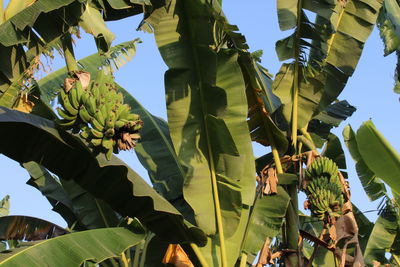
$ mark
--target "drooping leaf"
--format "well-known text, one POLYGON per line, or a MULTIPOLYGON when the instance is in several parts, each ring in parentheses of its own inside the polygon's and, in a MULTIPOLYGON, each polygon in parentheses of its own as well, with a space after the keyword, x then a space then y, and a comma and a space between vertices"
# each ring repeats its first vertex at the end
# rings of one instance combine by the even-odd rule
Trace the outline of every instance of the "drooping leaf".
POLYGON ((364 215, 362 211, 357 208, 357 206, 352 203, 353 209, 353 213, 357 223, 358 229, 359 227, 358 237, 361 248, 364 252, 367 245, 370 235, 371 235, 374 224, 368 220, 368 218, 364 215))
POLYGON ((325 110, 321 112, 316 116, 313 118, 319 120, 324 123, 337 127, 341 122, 345 120, 353 114, 356 110, 356 108, 348 103, 346 100, 342 100, 344 101, 339 101, 328 106, 327 106, 325 110))
POLYGON ((327 107, 331 102, 335 100, 343 89, 348 79, 352 74, 357 64, 365 42, 373 28, 383 1, 362 1, 358 0, 350 1, 343 7, 341 1, 334 1, 330 2, 302 1, 302 8, 309 10, 317 14, 316 23, 312 23, 307 20, 303 12, 297 8, 292 8, 297 11, 297 15, 289 16, 294 12, 286 12, 285 17, 296 19, 296 24, 291 23, 291 27, 297 26, 295 31, 291 36, 292 41, 278 43, 278 50, 282 55, 286 55, 290 58, 295 56, 293 51, 298 50, 299 52, 294 64, 283 65, 274 82, 274 91, 281 99, 283 106, 283 115, 289 123, 292 118, 292 99, 294 92, 292 92, 294 73, 294 65, 298 65, 298 74, 299 93, 298 104, 299 114, 297 127, 302 128, 308 124, 309 120, 327 107), (311 43, 306 40, 312 39, 311 43), (306 50, 310 51, 307 56, 306 50))
POLYGON ((23 247, 0 253, 0 265, 6 266, 79 266, 88 260, 98 263, 112 257, 118 257, 124 251, 129 248, 138 244, 145 236, 141 233, 136 233, 124 228, 105 228, 85 231, 69 234, 39 242, 34 242, 31 246, 23 247), (43 257, 43 251, 46 251, 46 257, 43 257), (65 252, 68 247, 68 253, 65 252))
POLYGON ((384 44, 384 56, 386 56, 397 50, 399 47, 400 41, 395 31, 394 26, 390 19, 387 16, 385 5, 382 8, 378 17, 377 24, 379 30, 380 36, 384 44))
POLYGON ((394 191, 399 195, 400 189, 400 183, 398 183, 398 178, 400 174, 400 156, 394 148, 389 143, 385 138, 376 128, 372 121, 366 121, 359 128, 356 135, 356 139, 360 155, 368 167, 373 173, 387 184, 394 191))
POLYGON ((111 161, 107 161, 102 155, 95 159, 80 140, 64 131, 56 128, 54 123, 36 116, 9 110, 5 108, 0 108, 0 124, 9 130, 0 132, 1 137, 0 146, 1 153, 19 162, 37 161, 52 172, 67 179, 72 179, 94 196, 103 200, 123 216, 138 217, 149 229, 170 241, 174 240, 180 242, 189 241, 196 242, 204 239, 200 231, 196 229, 190 229, 184 225, 181 215, 164 199, 157 194, 151 187, 121 161, 114 157, 111 161), (19 142, 10 142, 14 138, 19 142))
POLYGON ((81 17, 79 24, 87 33, 91 34, 95 38, 98 49, 103 53, 108 51, 111 45, 111 42, 115 39, 115 35, 108 29, 103 19, 101 12, 95 8, 87 4, 84 12, 81 17))
POLYGON ((73 180, 60 179, 62 186, 68 195, 71 200, 72 206, 74 213, 81 223, 88 229, 92 229, 108 227, 116 227, 120 221, 119 217, 113 209, 111 209, 109 205, 102 200, 94 197, 94 196, 80 186, 73 180))
POLYGON ((72 203, 69 197, 63 188, 60 182, 44 168, 35 162, 32 161, 21 164, 28 172, 31 178, 26 183, 39 190, 47 199, 52 206, 54 211, 60 214, 68 224, 69 228, 70 227, 75 224, 75 229, 80 229, 83 227, 80 223, 73 209, 72 203))
POLYGON ((2 63, 0 67, 0 105, 12 107, 16 100, 20 91, 23 89, 24 79, 29 78, 39 62, 41 54, 49 48, 45 46, 59 38, 72 26, 76 25, 84 9, 84 5, 78 1, 66 0, 55 1, 49 0, 38 0, 33 3, 0 25, 0 60, 2 63))
POLYGON ((10 197, 11 196, 7 195, 0 201, 0 217, 5 216, 6 216, 9 214, 10 202, 9 204, 10 200, 9 202, 10 197))
POLYGON ((63 228, 50 222, 38 218, 27 216, 4 216, 0 218, 0 240, 16 240, 31 241, 42 240, 52 238, 66 234, 70 233, 63 228))
POLYGON ((336 163, 340 170, 341 169, 346 169, 346 164, 344 152, 342 148, 341 143, 338 137, 335 135, 331 133, 328 137, 328 139, 326 145, 323 150, 322 155, 331 159, 336 163))
POLYGON ((400 32, 399 28, 400 24, 400 18, 398 14, 400 10, 399 4, 397 1, 389 0, 385 1, 378 18, 378 27, 380 31, 380 35, 383 41, 385 46, 384 55, 386 56, 390 54, 395 51, 397 56, 397 63, 395 71, 395 78, 394 76, 395 83, 394 90, 396 93, 400 93, 400 87, 399 74, 400 70, 399 66, 399 46, 400 32))
POLYGON ((266 70, 256 63, 254 59, 247 53, 241 53, 239 57, 239 62, 241 66, 246 85, 246 92, 249 109, 249 120, 248 122, 252 140, 264 145, 270 145, 273 143, 280 153, 286 152, 288 145, 286 137, 269 116, 279 108, 281 104, 279 99, 272 93, 272 80, 266 70))
POLYGON ((375 173, 369 168, 359 150, 359 145, 355 134, 350 125, 347 125, 343 131, 343 137, 346 145, 353 159, 356 163, 356 169, 358 176, 365 191, 371 201, 375 200, 385 195, 386 195, 386 190, 385 186, 375 173))
POLYGON ((284 189, 280 186, 278 186, 278 192, 274 195, 262 196, 257 198, 250 217, 248 233, 244 242, 243 250, 248 253, 257 254, 265 240, 266 237, 274 238, 281 230, 281 227, 289 204, 290 198, 284 189))
POLYGON ((374 226, 370 235, 364 252, 364 256, 366 264, 371 265, 373 264, 373 261, 377 261, 383 264, 387 263, 386 252, 389 252, 393 245, 399 231, 399 226, 396 214, 393 208, 388 205, 379 216, 377 220, 375 221, 374 226))

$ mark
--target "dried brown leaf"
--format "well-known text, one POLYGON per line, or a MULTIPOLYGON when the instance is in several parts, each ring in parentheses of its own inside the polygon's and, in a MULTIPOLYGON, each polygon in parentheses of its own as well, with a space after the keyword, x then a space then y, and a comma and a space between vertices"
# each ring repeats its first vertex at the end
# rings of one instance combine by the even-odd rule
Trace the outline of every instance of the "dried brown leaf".
POLYGON ((19 98, 18 101, 17 105, 13 108, 16 110, 26 113, 31 113, 33 108, 35 104, 31 101, 28 99, 28 95, 26 93, 22 93, 19 98))
POLYGON ((182 247, 178 244, 170 244, 163 259, 162 263, 165 264, 172 264, 176 266, 177 267, 194 267, 194 266, 185 252, 182 247))
POLYGON ((90 77, 91 77, 89 72, 81 71, 77 71, 79 72, 75 72, 75 74, 81 83, 82 87, 84 90, 89 86, 90 82, 90 77))

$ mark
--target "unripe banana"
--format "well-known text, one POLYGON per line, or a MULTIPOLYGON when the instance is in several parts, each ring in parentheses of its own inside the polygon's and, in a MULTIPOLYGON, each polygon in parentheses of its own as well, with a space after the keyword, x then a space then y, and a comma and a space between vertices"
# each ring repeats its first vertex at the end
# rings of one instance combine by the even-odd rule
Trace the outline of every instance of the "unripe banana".
POLYGON ((79 104, 77 92, 76 87, 76 83, 69 91, 67 94, 69 99, 69 101, 74 108, 74 109, 78 109, 80 104, 79 104))
POLYGON ((71 120, 75 120, 76 119, 76 115, 74 116, 65 111, 59 107, 56 108, 57 112, 63 119, 71 121, 71 120))
POLYGON ((103 131, 104 130, 104 126, 99 123, 95 118, 92 118, 91 122, 90 123, 93 127, 95 129, 99 131, 103 131))
POLYGON ((92 135, 96 138, 103 138, 104 136, 103 132, 99 131, 95 129, 90 129, 92 135))
POLYGON ((78 114, 78 110, 73 107, 70 102, 68 97, 64 91, 65 90, 60 90, 59 97, 59 101, 63 108, 69 113, 74 116, 78 114))
POLYGON ((91 123, 92 119, 92 118, 88 112, 85 106, 81 106, 79 110, 79 115, 83 122, 88 123, 86 124, 91 123))

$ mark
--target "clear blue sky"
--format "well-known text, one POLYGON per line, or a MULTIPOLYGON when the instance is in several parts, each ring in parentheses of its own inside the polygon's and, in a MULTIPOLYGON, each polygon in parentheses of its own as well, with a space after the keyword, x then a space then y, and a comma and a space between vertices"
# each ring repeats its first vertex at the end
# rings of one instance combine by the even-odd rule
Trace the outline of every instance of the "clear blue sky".
MULTIPOLYGON (((395 148, 400 152, 400 142, 397 132, 400 128, 396 114, 400 114, 399 96, 393 92, 393 76, 396 60, 394 55, 383 58, 383 46, 376 28, 366 44, 363 54, 356 71, 339 99, 345 99, 358 108, 354 115, 333 132, 341 138, 342 128, 349 122, 356 131, 362 122, 371 118, 377 127, 395 148)), ((141 15, 121 21, 108 23, 109 27, 117 36, 114 44, 140 37, 144 43, 139 44, 136 57, 116 73, 116 80, 154 114, 166 119, 166 114, 163 77, 166 67, 160 57, 152 35, 139 32, 135 30, 141 19, 141 15)), ((243 2, 225 0, 223 7, 225 13, 231 23, 239 26, 240 30, 246 37, 252 52, 261 48, 264 52, 262 63, 272 74, 276 74, 281 64, 278 60, 275 51, 275 42, 279 39, 288 36, 291 32, 280 32, 277 22, 275 1, 256 0, 243 2)), ((0 192, 0 198, 7 194, 11 195, 11 214, 28 215, 46 219, 62 226, 67 226, 62 218, 56 213, 51 211, 51 207, 39 191, 25 184, 29 177, 26 171, 15 162, 0 154, 0 169, 2 170, 0 192)), ((378 203, 370 203, 363 191, 354 168, 354 163, 345 149, 352 193, 352 199, 362 211, 376 209, 378 203)), ((83 39, 77 42, 76 53, 77 58, 82 58, 97 51, 90 36, 82 33, 83 39)), ((137 160, 134 152, 123 152, 120 157, 143 177, 147 179, 147 173, 137 160)), ((254 150, 256 157, 269 152, 264 148, 256 145, 254 150)), ((58 69, 64 62, 57 58, 54 62, 53 70, 58 69)), ((375 218, 376 213, 367 213, 368 217, 375 218)))

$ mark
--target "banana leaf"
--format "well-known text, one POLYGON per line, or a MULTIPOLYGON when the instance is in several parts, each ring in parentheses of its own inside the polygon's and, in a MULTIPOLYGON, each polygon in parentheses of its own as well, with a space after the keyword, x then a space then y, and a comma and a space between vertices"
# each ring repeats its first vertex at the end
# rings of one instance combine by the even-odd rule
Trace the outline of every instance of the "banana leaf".
POLYGON ((239 58, 239 62, 242 69, 243 75, 246 85, 246 92, 249 109, 249 120, 248 122, 252 140, 264 145, 269 145, 274 144, 280 153, 285 153, 288 147, 288 142, 284 134, 276 125, 271 118, 271 114, 275 112, 281 105, 280 100, 272 92, 272 80, 269 76, 268 72, 260 65, 256 63, 249 53, 245 53, 241 52, 239 58))
POLYGON ((0 105, 11 107, 16 102, 18 95, 22 88, 21 85, 23 80, 30 76, 38 61, 41 54, 48 49, 46 45, 59 38, 72 26, 76 26, 84 9, 84 4, 78 1, 68 0, 52 1, 54 0, 38 0, 33 3, 0 25, 0 60, 2 63, 0 66, 0 105))
POLYGON ((82 224, 88 229, 92 229, 108 227, 115 227, 119 225, 120 219, 116 212, 106 203, 102 200, 94 197, 89 192, 85 190, 74 181, 65 179, 60 179, 62 186, 68 195, 71 200, 74 213, 82 224))
MULTIPOLYGON (((381 213, 378 218, 375 222, 371 233, 368 240, 364 253, 364 258, 367 265, 373 265, 375 260, 383 264, 388 263, 386 256, 386 252, 392 252, 392 246, 396 244, 398 238, 398 234, 400 231, 397 217, 396 212, 393 207, 389 204, 381 213)), ((399 255, 398 250, 396 254, 397 257, 399 255)))
POLYGON ((274 93, 281 99, 283 106, 283 115, 289 123, 292 118, 292 100, 293 94, 292 90, 294 77, 294 65, 298 65, 297 81, 299 85, 298 100, 298 123, 297 128, 302 128, 307 125, 310 119, 326 108, 330 103, 336 99, 343 89, 348 79, 353 73, 361 54, 365 42, 370 34, 377 19, 378 13, 383 1, 366 0, 366 1, 357 0, 349 2, 343 7, 341 0, 330 3, 321 3, 309 0, 301 2, 302 6, 298 9, 298 1, 289 1, 279 0, 278 5, 279 20, 283 29, 296 27, 295 32, 289 37, 277 43, 277 50, 282 59, 294 58, 294 51, 298 51, 294 64, 283 64, 274 81, 274 93), (304 8, 317 14, 315 23, 310 22, 305 15, 304 8), (309 50, 309 57, 305 56, 309 50))
POLYGON ((358 130, 356 136, 359 151, 367 166, 395 192, 398 194, 400 193, 400 185, 398 182, 398 178, 400 174, 400 156, 397 152, 377 129, 371 120, 370 120, 363 123, 358 130))
POLYGON ((282 187, 283 186, 278 186, 278 190, 275 195, 261 196, 256 199, 255 204, 250 217, 248 233, 244 242, 243 251, 247 253, 256 254, 260 251, 264 242, 267 237, 272 238, 276 237, 281 230, 282 225, 287 209, 289 205, 290 197, 282 187))
POLYGON ((31 178, 27 182, 27 184, 39 190, 47 199, 52 206, 54 211, 60 214, 67 223, 69 228, 75 225, 75 229, 84 229, 84 227, 79 221, 75 213, 74 212, 71 200, 68 195, 62 187, 61 183, 52 175, 44 168, 35 162, 32 161, 21 164, 28 172, 31 178))
POLYGON ((124 228, 105 228, 78 232, 42 241, 29 243, 29 246, 24 246, 14 249, 5 251, 0 254, 0 265, 5 266, 76 266, 80 266, 86 261, 90 261, 95 263, 99 263, 109 258, 118 256, 127 249, 137 244, 144 239, 144 234, 140 233, 136 233, 124 228), (46 251, 46 257, 43 257, 43 251, 46 251), (66 247, 68 252, 66 254, 66 247))
POLYGON ((359 178, 364 190, 371 201, 378 199, 387 194, 385 185, 382 182, 379 176, 378 176, 370 169, 362 155, 359 150, 359 145, 355 134, 350 125, 344 127, 343 134, 344 141, 352 157, 356 164, 355 166, 359 178))
POLYGON ((67 222, 69 227, 74 227, 74 230, 80 230, 93 229, 107 227, 113 227, 117 226, 120 220, 116 213, 103 201, 95 198, 72 180, 58 179, 51 174, 44 168, 38 164, 32 161, 21 165, 28 171, 32 178, 27 183, 40 191, 48 200, 53 207, 53 210, 59 213, 67 222))
POLYGON ((115 39, 115 35, 108 29, 103 19, 101 12, 95 8, 87 4, 85 10, 83 13, 79 22, 79 26, 83 28, 87 33, 92 34, 95 39, 98 49, 103 53, 107 52, 109 49, 113 40, 115 39))
POLYGON ((155 191, 132 170, 115 157, 110 161, 106 160, 104 156, 100 156, 96 159, 82 142, 75 137, 64 131, 57 128, 54 123, 45 119, 32 115, 10 110, 5 108, 0 108, 0 123, 7 131, 1 131, 0 151, 5 155, 19 162, 35 161, 40 163, 50 171, 62 177, 72 179, 95 197, 102 199, 123 216, 137 217, 152 231, 171 242, 197 242, 204 245, 204 237, 200 230, 186 227, 183 222, 182 216, 164 199, 158 195, 155 191), (19 142, 9 142, 14 139, 19 142))
POLYGON ((338 137, 335 135, 331 133, 330 135, 329 133, 328 139, 324 148, 323 152, 321 153, 322 155, 331 159, 338 165, 339 169, 347 169, 346 164, 344 152, 342 148, 341 143, 338 137))
POLYGON ((254 163, 251 146, 251 142, 246 121, 247 109, 244 80, 238 61, 238 54, 234 49, 224 48, 218 45, 220 33, 221 29, 212 7, 201 1, 171 1, 169 8, 161 8, 156 19, 152 20, 156 41, 162 57, 169 68, 165 75, 168 122, 173 145, 180 161, 190 168, 185 178, 183 190, 184 198, 194 210, 197 225, 212 237, 208 245, 204 250, 208 261, 213 264, 220 259, 213 254, 218 254, 218 240, 216 234, 216 220, 212 189, 212 181, 216 179, 221 207, 222 221, 227 249, 228 266, 232 266, 240 253, 240 246, 249 212, 243 205, 252 205, 254 197, 254 163))
POLYGON ((31 241, 42 240, 52 238, 66 234, 70 233, 63 228, 50 222, 38 218, 27 216, 4 216, 0 218, 0 240, 16 240, 31 241))

